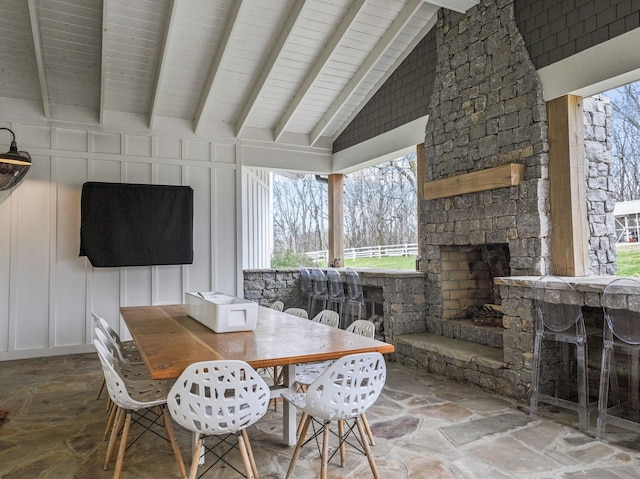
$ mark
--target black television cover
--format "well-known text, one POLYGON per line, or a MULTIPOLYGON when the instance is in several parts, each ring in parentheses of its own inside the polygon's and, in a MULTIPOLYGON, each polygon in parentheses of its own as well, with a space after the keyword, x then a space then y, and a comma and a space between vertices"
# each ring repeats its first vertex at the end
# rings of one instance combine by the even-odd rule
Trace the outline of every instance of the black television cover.
POLYGON ((80 255, 87 256, 93 267, 145 266, 152 265, 187 264, 193 263, 193 190, 187 186, 178 186, 91 182, 87 182, 83 185, 81 199, 81 233, 80 255))

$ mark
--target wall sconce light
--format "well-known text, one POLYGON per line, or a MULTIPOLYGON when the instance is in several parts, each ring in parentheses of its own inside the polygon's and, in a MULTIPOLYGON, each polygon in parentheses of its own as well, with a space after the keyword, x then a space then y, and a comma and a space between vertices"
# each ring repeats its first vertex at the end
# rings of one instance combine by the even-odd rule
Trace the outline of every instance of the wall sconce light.
POLYGON ((0 130, 5 130, 11 132, 12 138, 9 151, 5 153, 0 154, 0 190, 7 190, 17 186, 24 177, 31 166, 31 158, 28 152, 18 151, 14 133, 10 128, 0 127, 0 130))

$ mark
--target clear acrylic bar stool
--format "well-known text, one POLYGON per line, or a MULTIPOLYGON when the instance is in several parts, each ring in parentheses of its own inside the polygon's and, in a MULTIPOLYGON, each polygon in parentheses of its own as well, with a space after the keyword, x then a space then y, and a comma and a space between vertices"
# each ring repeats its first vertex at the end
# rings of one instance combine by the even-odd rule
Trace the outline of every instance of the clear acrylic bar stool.
POLYGON ((602 296, 602 304, 605 319, 598 408, 598 415, 596 437, 601 440, 605 437, 607 423, 640 433, 640 403, 639 396, 640 344, 640 281, 630 278, 620 278, 607 285, 602 296), (616 352, 626 354, 628 360, 626 370, 626 397, 621 398, 618 386, 618 371, 616 365, 616 352), (610 387, 614 394, 610 405, 609 392, 610 387))
POLYGON ((587 335, 582 312, 582 298, 567 281, 557 276, 547 275, 536 282, 534 289, 534 300, 536 312, 535 321, 535 330, 531 386, 530 415, 537 416, 538 403, 546 403, 578 411, 579 429, 587 431, 589 427, 589 402, 587 350, 587 335), (560 368, 560 377, 542 377, 542 383, 546 388, 552 378, 555 383, 555 395, 541 392, 541 373, 544 340, 557 341, 560 352, 559 364, 560 368), (577 392, 577 402, 569 397, 567 388, 569 384, 570 345, 574 345, 576 352, 577 392))

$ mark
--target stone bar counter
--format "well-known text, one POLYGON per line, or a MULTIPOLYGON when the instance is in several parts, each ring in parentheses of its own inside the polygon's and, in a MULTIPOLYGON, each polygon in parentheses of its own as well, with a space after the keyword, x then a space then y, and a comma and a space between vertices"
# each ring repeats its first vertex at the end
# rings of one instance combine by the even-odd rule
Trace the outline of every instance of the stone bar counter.
MULTIPOLYGON (((425 320, 427 307, 425 295, 425 275, 421 272, 410 270, 369 269, 356 269, 360 277, 367 301, 361 318, 374 320, 378 325, 378 332, 386 342, 394 344, 394 338, 400 335, 426 332, 425 320)), ((286 307, 305 307, 300 292, 299 270, 295 267, 285 269, 254 269, 244 270, 244 298, 267 306, 277 300, 283 301, 286 307)), ((345 269, 340 267, 338 270, 344 279, 345 269)))

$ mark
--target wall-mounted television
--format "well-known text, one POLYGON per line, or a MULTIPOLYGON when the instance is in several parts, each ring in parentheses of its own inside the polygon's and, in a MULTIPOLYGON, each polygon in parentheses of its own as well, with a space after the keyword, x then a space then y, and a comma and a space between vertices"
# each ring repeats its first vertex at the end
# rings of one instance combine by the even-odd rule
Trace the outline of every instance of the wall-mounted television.
POLYGON ((93 267, 147 266, 152 265, 189 264, 193 263, 193 190, 186 186, 155 185, 99 182, 87 182, 83 185, 81 199, 81 235, 80 256, 87 256, 93 267))

